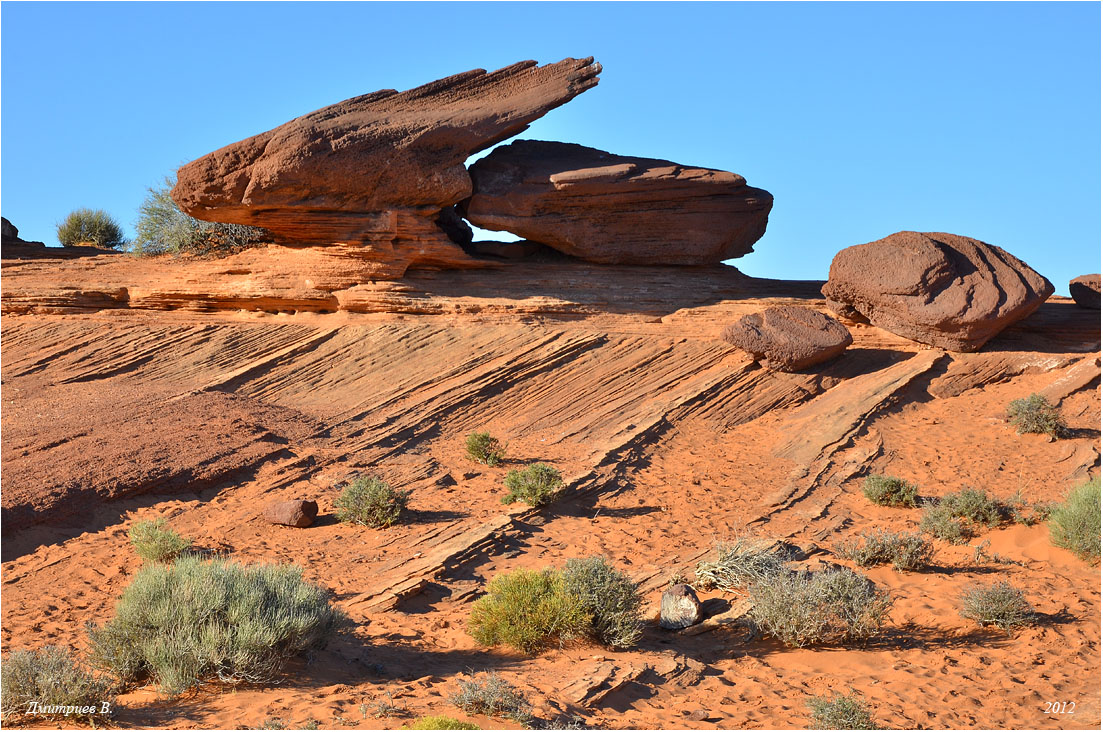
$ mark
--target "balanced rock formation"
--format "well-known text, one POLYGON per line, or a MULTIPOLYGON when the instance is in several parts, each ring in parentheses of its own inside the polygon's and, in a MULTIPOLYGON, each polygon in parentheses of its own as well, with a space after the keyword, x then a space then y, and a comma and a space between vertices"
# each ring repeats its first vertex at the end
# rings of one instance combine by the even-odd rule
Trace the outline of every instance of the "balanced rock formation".
POLYGON ((1069 286, 1070 294, 1077 304, 1085 308, 1097 310, 1101 309, 1101 279, 1099 274, 1092 274, 1077 277, 1070 281, 1069 286))
POLYGON ((660 626, 665 629, 672 630, 678 630, 686 628, 700 622, 703 617, 701 604, 693 588, 686 584, 674 584, 664 591, 661 598, 660 611, 660 626))
POLYGON ((831 308, 843 318, 872 324, 915 341, 958 352, 973 352, 1009 325, 1030 315, 1055 291, 1051 283, 1019 259, 1000 248, 968 237, 950 234, 903 231, 874 242, 853 246, 840 251, 832 261, 828 282, 821 288, 831 308))
POLYGON ((768 368, 784 371, 797 371, 833 358, 843 352, 854 340, 849 331, 842 323, 827 315, 808 308, 796 306, 774 306, 760 313, 746 315, 724 331, 724 340, 750 353, 768 368))
POLYGON ((498 148, 470 168, 475 192, 460 207, 468 221, 487 230, 504 230, 591 262, 617 264, 701 265, 746 255, 765 231, 773 198, 768 192, 747 186, 743 177, 729 172, 681 165, 664 160, 620 156, 575 144, 523 140, 498 148))
POLYGON ((408 266, 445 267, 480 266, 449 238, 441 226, 455 230, 455 221, 447 218, 437 225, 442 210, 471 195, 471 181, 464 164, 470 155, 525 130, 529 123, 597 84, 600 65, 588 59, 569 59, 542 67, 529 60, 489 73, 480 69, 452 76, 405 92, 384 90, 349 99, 303 116, 274 129, 227 146, 181 167, 172 197, 184 212, 203 220, 263 227, 284 244, 333 245, 341 258, 368 257, 379 264, 368 269, 380 278, 400 278, 408 266))
POLYGON ((310 526, 318 516, 318 506, 315 501, 297 500, 272 502, 265 508, 263 516, 266 521, 273 524, 302 528, 310 526))

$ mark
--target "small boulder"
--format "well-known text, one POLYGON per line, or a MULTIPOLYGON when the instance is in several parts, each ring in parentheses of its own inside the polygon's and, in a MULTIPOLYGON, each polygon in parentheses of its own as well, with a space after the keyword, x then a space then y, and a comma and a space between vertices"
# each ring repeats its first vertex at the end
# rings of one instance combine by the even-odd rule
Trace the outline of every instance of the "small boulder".
POLYGON ((703 615, 700 602, 694 590, 688 584, 675 584, 665 590, 661 598, 660 619, 660 625, 663 629, 672 630, 680 630, 701 622, 703 615))
POLYGON ((1077 277, 1070 281, 1069 286, 1070 293, 1077 304, 1084 308, 1097 310, 1101 310, 1101 279, 1099 274, 1091 274, 1077 277))
POLYGON ((318 506, 315 501, 297 500, 271 502, 265 509, 263 518, 271 524, 285 525, 300 528, 308 527, 313 523, 318 514, 318 506))
POLYGON ((844 325, 830 316, 808 308, 796 306, 768 307, 764 312, 746 315, 724 331, 724 340, 750 353, 768 368, 784 371, 797 371, 833 358, 842 353, 852 342, 852 336, 844 325))

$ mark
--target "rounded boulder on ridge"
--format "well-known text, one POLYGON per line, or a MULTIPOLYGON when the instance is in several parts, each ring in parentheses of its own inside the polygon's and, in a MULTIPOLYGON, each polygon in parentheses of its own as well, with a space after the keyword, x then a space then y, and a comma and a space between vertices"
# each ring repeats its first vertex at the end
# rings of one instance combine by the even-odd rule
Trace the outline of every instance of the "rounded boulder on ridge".
POLYGON ((763 361, 767 368, 784 371, 797 371, 831 359, 842 353, 853 341, 850 331, 841 323, 828 315, 801 306, 779 306, 767 308, 764 312, 746 315, 724 331, 724 340, 752 354, 756 360, 763 361))
POLYGON ((1070 281, 1069 286, 1070 294, 1077 304, 1083 308, 1101 310, 1101 278, 1099 274, 1090 274, 1077 277, 1070 281))

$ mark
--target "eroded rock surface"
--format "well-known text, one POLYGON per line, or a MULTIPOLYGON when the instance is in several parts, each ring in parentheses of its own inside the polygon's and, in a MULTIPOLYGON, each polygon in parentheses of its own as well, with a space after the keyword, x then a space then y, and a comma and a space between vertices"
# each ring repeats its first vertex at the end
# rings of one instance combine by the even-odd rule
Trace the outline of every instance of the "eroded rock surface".
POLYGON ((1101 306, 1101 287, 1099 274, 1093 274, 1080 276, 1070 281, 1069 286, 1070 294, 1078 305, 1085 308, 1099 310, 1101 306))
POLYGON ((507 231, 589 261, 598 263, 704 265, 745 255, 764 233, 772 203, 771 193, 747 186, 744 177, 728 172, 682 165, 664 160, 621 156, 575 144, 524 140, 500 147, 471 167, 474 195, 460 206, 469 220, 480 228, 507 231))
POLYGON ((768 368, 785 371, 797 371, 831 359, 843 352, 854 341, 847 328, 834 318, 809 308, 794 306, 769 307, 763 312, 746 315, 724 331, 724 340, 750 353, 768 368))
POLYGON ((830 307, 843 318, 868 322, 906 338, 953 351, 965 352, 976 351, 1005 327, 1033 313, 1054 291, 1053 285, 1025 263, 998 247, 960 235, 903 231, 874 242, 845 248, 834 257, 828 281, 822 289, 830 307))

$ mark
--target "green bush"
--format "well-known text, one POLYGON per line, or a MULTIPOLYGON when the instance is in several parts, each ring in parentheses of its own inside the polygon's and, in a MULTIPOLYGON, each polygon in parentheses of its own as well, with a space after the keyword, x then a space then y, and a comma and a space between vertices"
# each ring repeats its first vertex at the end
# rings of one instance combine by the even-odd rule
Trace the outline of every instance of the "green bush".
POLYGON ((110 682, 96 678, 83 669, 65 648, 48 646, 36 651, 15 651, 8 654, 3 663, 3 673, 0 677, 0 706, 7 722, 11 715, 36 719, 61 717, 90 719, 109 716, 115 701, 110 682))
POLYGON ((505 449, 498 439, 493 437, 487 432, 475 432, 467 436, 465 445, 468 457, 472 460, 492 467, 497 465, 504 459, 505 449))
POLYGON ((119 224, 103 210, 82 208, 73 211, 61 222, 56 225, 57 237, 62 246, 69 247, 87 244, 108 248, 118 248, 126 243, 125 237, 119 224))
POLYGON ((1011 518, 1012 514, 1010 507, 997 499, 988 497, 984 490, 965 488, 958 492, 947 494, 936 503, 925 508, 921 519, 920 530, 937 538, 956 544, 962 544, 977 534, 980 527, 990 528, 998 526, 1011 518))
POLYGON ((166 562, 174 560, 191 547, 191 540, 182 536, 167 526, 166 519, 161 518, 151 521, 138 521, 129 529, 128 537, 136 552, 143 560, 153 562, 166 562))
POLYGON ((955 517, 950 507, 935 503, 924 508, 919 528, 923 532, 952 544, 964 544, 975 535, 971 523, 963 518, 955 517))
POLYGON ((286 659, 311 649, 323 647, 345 618, 342 612, 331 605, 324 590, 303 580, 301 568, 290 565, 263 565, 247 567, 221 560, 206 561, 188 555, 171 564, 150 564, 140 571, 118 600, 114 618, 102 627, 90 627, 92 663, 125 683, 154 679, 167 693, 179 693, 206 679, 215 678, 228 682, 260 682, 274 679, 286 659))
POLYGON ((1010 635, 1013 628, 1031 623, 1033 619, 1033 610, 1021 591, 1005 581, 1001 581, 992 585, 976 585, 966 590, 962 598, 963 607, 961 613, 963 617, 973 620, 982 625, 996 625, 1010 635))
POLYGON ((882 506, 911 507, 916 506, 918 498, 918 486, 907 482, 900 478, 878 475, 869 475, 863 483, 863 494, 872 502, 882 506))
POLYGON ((538 652, 554 641, 562 643, 585 635, 591 626, 591 618, 575 599, 564 591, 564 581, 562 575, 548 568, 540 572, 523 569, 496 576, 488 585, 486 595, 475 602, 469 622, 469 631, 476 641, 487 646, 505 644, 526 653, 538 652))
POLYGON ((1049 520, 1049 525, 1051 540, 1054 545, 1071 550, 1086 561, 1098 561, 1100 557, 1101 531, 1101 484, 1098 476, 1070 490, 1064 503, 1059 504, 1052 509, 1049 520))
POLYGON ((271 235, 263 229, 243 225, 215 223, 198 220, 181 211, 169 193, 176 183, 172 177, 166 177, 161 187, 150 187, 138 211, 138 218, 135 224, 136 236, 131 245, 132 252, 140 256, 188 253, 207 254, 216 252, 230 253, 259 244, 271 239, 271 235))
POLYGON ((1010 423, 1016 426, 1017 433, 1041 433, 1048 434, 1055 438, 1060 438, 1068 431, 1057 407, 1049 402, 1045 397, 1039 394, 1033 394, 1024 399, 1018 399, 1010 402, 1007 408, 1007 413, 1010 423))
POLYGON ((433 716, 425 716, 418 719, 409 726, 405 726, 401 729, 420 730, 477 730, 481 729, 477 725, 450 717, 442 715, 437 715, 433 716))
POLYGON ((874 730, 878 729, 864 700, 858 694, 845 695, 837 693, 830 697, 813 697, 807 701, 812 717, 811 729, 840 730, 874 730))
POLYGON ((481 680, 459 681, 460 691, 449 697, 449 701, 467 713, 509 718, 523 725, 532 720, 532 706, 521 692, 492 671, 481 680))
POLYGON ((532 506, 539 506, 544 505, 552 501, 555 495, 562 487, 560 472, 553 467, 543 463, 537 463, 527 467, 523 470, 510 470, 505 479, 505 483, 510 492, 502 499, 502 503, 507 504, 520 500, 532 506))
POLYGON ((381 479, 360 477, 356 479, 343 489, 335 503, 337 520, 378 528, 385 528, 398 522, 407 505, 410 492, 394 489, 381 479))
POLYGON ((569 559, 563 572, 564 591, 575 600, 591 619, 592 633, 597 640, 614 648, 629 648, 636 645, 643 633, 643 621, 641 615, 643 600, 635 583, 626 575, 610 565, 604 557, 597 556, 581 559, 569 559))
POLYGON ((930 542, 918 533, 911 534, 902 532, 895 533, 881 530, 861 534, 860 539, 845 543, 839 549, 839 554, 863 567, 891 564, 896 570, 919 570, 929 565, 934 553, 934 549, 930 542))
POLYGON ((841 568, 814 572, 804 570, 783 572, 769 579, 753 583, 750 588, 751 616, 761 630, 788 645, 799 647, 819 643, 837 643, 867 638, 878 632, 886 620, 893 601, 888 593, 879 589, 864 576, 850 569, 841 568))
POLYGON ((786 570, 786 564, 773 547, 765 542, 744 536, 738 536, 727 542, 719 542, 716 546, 716 559, 712 561, 703 561, 698 564, 695 571, 695 584, 699 589, 718 589, 727 593, 746 587, 757 581, 766 581, 786 570))

